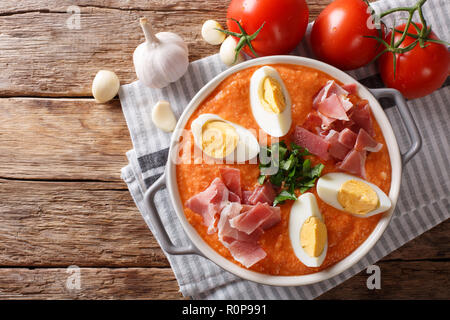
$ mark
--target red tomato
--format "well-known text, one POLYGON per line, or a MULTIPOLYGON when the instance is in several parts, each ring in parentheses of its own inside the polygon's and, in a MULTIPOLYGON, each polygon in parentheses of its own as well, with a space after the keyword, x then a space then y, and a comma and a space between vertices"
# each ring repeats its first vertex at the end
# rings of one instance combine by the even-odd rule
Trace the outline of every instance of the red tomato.
POLYGON ((363 36, 379 36, 377 29, 373 26, 370 12, 366 3, 361 0, 336 0, 329 5, 323 10, 315 21, 311 33, 311 44, 314 52, 318 59, 335 66, 343 70, 349 70, 361 67, 372 61, 382 48, 375 39, 367 38, 363 36))
MULTIPOLYGON (((422 49, 418 43, 412 50, 400 54, 396 54, 396 72, 394 78, 394 69, 392 53, 388 52, 383 54, 378 61, 378 68, 385 86, 399 90, 406 98, 411 99, 422 97, 431 93, 442 86, 448 76, 450 68, 450 54, 445 45, 432 42, 425 42, 426 47, 422 49)), ((399 47, 404 49, 416 39, 407 35, 405 39, 399 47)), ((417 30, 411 25, 408 29, 408 33, 413 34, 417 34, 417 30)), ((394 41, 400 40, 402 34, 396 32, 394 41)), ((402 31, 405 29, 405 23, 395 28, 402 31)), ((427 38, 438 39, 432 31, 427 38)), ((386 41, 390 44, 391 32, 386 37, 386 41)), ((417 24, 421 30, 423 25, 417 24)))
MULTIPOLYGON (((258 35, 251 43, 257 54, 261 56, 283 54, 288 54, 296 47, 303 37, 308 23, 309 11, 305 0, 232 0, 229 6, 227 14, 227 26, 230 31, 240 33, 237 23, 229 18, 233 18, 240 22, 246 33, 250 35, 257 31, 260 26, 265 22, 264 26, 258 35)), ((251 56, 254 56, 247 45, 242 49, 251 56)))

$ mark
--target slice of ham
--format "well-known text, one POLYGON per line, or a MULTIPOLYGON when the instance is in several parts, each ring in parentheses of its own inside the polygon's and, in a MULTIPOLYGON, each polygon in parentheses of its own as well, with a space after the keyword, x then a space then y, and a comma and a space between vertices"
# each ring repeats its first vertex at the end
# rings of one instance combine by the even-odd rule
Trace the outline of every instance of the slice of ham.
POLYGON ((313 111, 308 114, 306 119, 303 125, 303 127, 309 130, 310 131, 314 131, 319 127, 322 125, 322 119, 318 113, 314 111, 313 111))
POLYGON ((317 114, 320 118, 322 123, 321 122, 320 128, 323 130, 328 130, 333 124, 336 120, 337 119, 331 118, 330 118, 324 115, 319 112, 317 112, 317 114))
POLYGON ((318 104, 328 97, 328 92, 331 86, 333 85, 334 81, 330 80, 319 90, 319 91, 316 95, 313 100, 313 108, 317 109, 318 104))
POLYGON ((267 254, 261 247, 258 243, 247 242, 239 241, 234 241, 227 246, 234 259, 239 262, 247 268, 249 268, 261 260, 265 258, 267 254))
POLYGON ((363 128, 367 133, 373 137, 374 133, 370 107, 367 101, 363 99, 363 101, 357 104, 352 112, 350 116, 350 119, 354 121, 356 125, 360 128, 363 128))
POLYGON ((350 83, 352 84, 346 84, 342 85, 342 89, 346 91, 350 94, 356 94, 357 92, 357 85, 354 83, 350 83))
MULTIPOLYGON (((331 94, 330 96, 317 104, 318 111, 325 116, 333 119, 342 120, 348 121, 349 119, 340 98, 335 94, 331 94)), ((349 108, 352 106, 348 107, 349 108)))
MULTIPOLYGON (((347 98, 343 98, 341 95, 340 100, 340 101, 346 113, 347 114, 353 107, 353 103, 347 98)), ((349 121, 348 116, 346 121, 349 121)))
POLYGON ((257 243, 264 232, 262 228, 258 228, 250 234, 246 234, 246 233, 238 230, 230 226, 228 221, 228 226, 229 228, 226 234, 222 236, 222 242, 224 245, 228 245, 235 241, 245 242, 252 243, 257 243))
POLYGON ((317 109, 319 103, 323 101, 327 98, 331 96, 332 94, 336 94, 338 96, 347 96, 348 94, 349 93, 340 86, 333 80, 329 80, 321 89, 316 95, 313 101, 313 108, 317 109))
POLYGON ((262 223, 260 227, 262 230, 266 230, 273 227, 281 221, 281 209, 280 207, 266 206, 266 208, 272 212, 272 215, 262 223))
POLYGON ((253 193, 253 191, 249 191, 245 190, 246 191, 242 191, 242 196, 241 203, 244 204, 250 204, 249 199, 250 197, 253 193))
POLYGON ((339 96, 346 96, 349 94, 343 87, 339 85, 333 80, 331 80, 332 84, 329 89, 328 92, 328 96, 335 94, 339 96))
POLYGON ((328 151, 330 155, 334 158, 339 160, 343 160, 346 156, 350 150, 350 149, 339 142, 339 132, 338 132, 334 130, 331 130, 325 138, 330 144, 329 150, 328 151))
POLYGON ((203 222, 208 228, 208 235, 218 231, 219 240, 230 252, 234 259, 248 268, 267 256, 266 253, 261 247, 258 242, 265 230, 273 226, 281 221, 281 208, 271 206, 276 195, 272 185, 268 182, 252 191, 242 191, 240 183, 240 169, 224 168, 219 170, 223 180, 216 177, 205 190, 190 198, 184 206, 203 217, 203 222), (220 218, 216 226, 216 217, 220 218), (241 196, 243 201, 241 205, 241 196), (255 205, 249 203, 257 203, 255 205))
POLYGON ((297 125, 293 134, 293 139, 296 144, 302 147, 307 149, 312 154, 316 155, 325 160, 329 160, 329 152, 328 154, 329 143, 323 138, 297 125))
POLYGON ((258 228, 249 234, 238 230, 230 225, 230 219, 239 216, 243 206, 237 203, 229 203, 222 211, 220 217, 217 228, 218 228, 218 234, 219 240, 224 246, 228 248, 234 259, 248 268, 267 256, 265 252, 257 242, 263 233, 262 228, 258 228))
POLYGON ((365 178, 365 170, 366 152, 364 151, 358 151, 354 149, 347 154, 347 155, 343 161, 339 164, 338 163, 338 168, 340 169, 348 172, 362 177, 365 178))
MULTIPOLYGON (((352 120, 348 121, 337 120, 333 122, 329 129, 332 129, 338 132, 340 132, 346 128, 352 129, 354 125, 354 123, 352 120)), ((356 130, 357 133, 359 129, 359 126, 356 130)))
POLYGON ((276 193, 271 183, 270 182, 266 182, 261 186, 257 186, 249 197, 248 199, 248 203, 254 205, 260 202, 263 203, 267 203, 271 205, 272 205, 274 200, 276 196, 276 193))
POLYGON ((359 131, 356 141, 355 146, 355 150, 359 151, 363 151, 376 152, 380 151, 383 145, 383 144, 379 143, 373 138, 363 129, 361 128, 359 131))
POLYGON ((223 208, 229 203, 229 192, 227 188, 220 178, 215 178, 211 183, 208 188, 187 200, 185 206, 194 212, 202 216, 203 218, 203 224, 208 227, 208 234, 212 234, 216 231, 215 224, 216 219, 216 215, 220 213, 223 208))
POLYGON ((237 240, 237 241, 250 242, 257 242, 262 234, 263 234, 263 230, 260 228, 255 229, 255 231, 250 234, 247 234, 234 228, 230 226, 229 220, 239 215, 241 211, 242 207, 239 203, 230 203, 226 206, 225 206, 221 213, 219 221, 217 225, 218 231, 218 236, 220 241, 226 246, 237 240))
POLYGON ((230 222, 231 227, 235 228, 250 235, 252 233, 257 229, 261 228, 264 230, 269 228, 281 221, 281 209, 278 207, 273 207, 265 203, 258 203, 249 210, 231 219, 230 222))
POLYGON ((351 130, 347 128, 345 128, 339 133, 339 137, 338 141, 343 145, 349 149, 353 149, 354 145, 355 145, 356 141, 358 135, 351 130))
POLYGON ((254 207, 254 205, 246 204, 242 204, 242 208, 241 213, 243 213, 247 211, 248 211, 254 207))
POLYGON ((242 198, 241 189, 240 171, 241 170, 233 168, 225 167, 219 169, 222 180, 228 189, 235 194, 240 198, 242 198))
POLYGON ((241 203, 241 199, 238 195, 233 192, 229 191, 229 195, 228 199, 230 202, 234 202, 241 203))
MULTIPOLYGON (((237 238, 235 235, 238 229, 232 228, 229 224, 229 219, 233 218, 239 215, 242 209, 242 205, 235 202, 231 202, 226 205, 221 211, 219 220, 217 225, 219 241, 223 241, 225 237, 226 238, 232 238, 234 242, 237 238)), ((230 243, 232 241, 226 241, 226 243, 230 243)))
MULTIPOLYGON (((352 110, 354 106, 347 96, 350 93, 334 81, 334 80, 330 80, 326 84, 315 97, 313 101, 313 108, 317 110, 317 113, 311 112, 308 117, 304 127, 311 131, 316 131, 319 126, 321 130, 327 130, 333 127, 334 121, 344 122, 349 121, 348 113, 352 110), (319 117, 322 123, 318 124, 318 119, 319 117)), ((348 88, 353 90, 353 86, 349 84, 348 88)))

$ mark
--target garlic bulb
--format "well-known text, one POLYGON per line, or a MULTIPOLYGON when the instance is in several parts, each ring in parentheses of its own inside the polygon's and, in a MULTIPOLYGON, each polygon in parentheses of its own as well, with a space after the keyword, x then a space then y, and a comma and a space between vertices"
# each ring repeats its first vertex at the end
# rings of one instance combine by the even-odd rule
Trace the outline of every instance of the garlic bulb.
POLYGON ((231 66, 238 63, 243 61, 243 59, 241 53, 238 53, 237 58, 236 57, 236 50, 237 43, 235 39, 231 36, 228 36, 222 44, 220 48, 220 50, 219 54, 222 61, 224 63, 228 66, 231 66))
POLYGON ((104 103, 109 101, 114 98, 117 94, 120 87, 120 83, 119 79, 115 73, 111 71, 105 70, 100 70, 96 75, 93 81, 92 86, 92 93, 97 103, 104 103))
POLYGON ((184 75, 187 70, 189 64, 188 55, 188 48, 184 41, 176 34, 169 32, 160 32, 155 35, 151 26, 146 18, 141 18, 140 23, 144 33, 146 41, 138 46, 135 50, 133 55, 133 59, 136 73, 139 79, 147 86, 154 88, 162 88, 175 81, 184 75))
POLYGON ((202 27, 201 33, 204 40, 209 44, 214 45, 219 45, 225 40, 226 34, 216 29, 224 30, 223 29, 222 27, 217 21, 213 20, 208 20, 206 21, 205 21, 202 27))
POLYGON ((158 101, 155 105, 152 110, 152 120, 155 125, 160 129, 166 132, 170 132, 174 130, 177 122, 172 110, 169 102, 165 101, 158 101))

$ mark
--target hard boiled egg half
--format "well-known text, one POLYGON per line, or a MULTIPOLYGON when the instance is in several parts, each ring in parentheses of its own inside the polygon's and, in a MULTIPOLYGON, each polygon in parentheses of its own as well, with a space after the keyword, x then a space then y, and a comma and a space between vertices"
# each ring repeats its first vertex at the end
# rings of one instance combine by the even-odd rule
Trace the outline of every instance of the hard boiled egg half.
POLYGON ((287 134, 291 126, 292 121, 291 112, 291 100, 288 92, 278 72, 275 68, 268 66, 263 66, 255 71, 250 80, 250 102, 253 115, 260 128, 273 137, 280 137, 287 134))
POLYGON ((343 173, 329 173, 321 177, 318 181, 316 187, 318 196, 326 203, 339 210, 347 212, 358 217, 369 217, 386 211, 391 208, 391 202, 388 196, 377 186, 358 177, 343 173))
POLYGON ((311 193, 305 193, 299 197, 294 203, 291 209, 289 221, 289 235, 291 244, 295 254, 302 263, 309 267, 319 267, 323 262, 326 256, 328 247, 327 234, 327 229, 322 216, 319 210, 315 196, 311 193))
POLYGON ((254 158, 258 155, 260 148, 259 144, 255 136, 248 130, 241 126, 226 120, 215 114, 202 114, 195 119, 191 125, 191 129, 194 139, 194 143, 207 155, 215 159, 225 159, 230 162, 239 162, 241 163, 254 158))

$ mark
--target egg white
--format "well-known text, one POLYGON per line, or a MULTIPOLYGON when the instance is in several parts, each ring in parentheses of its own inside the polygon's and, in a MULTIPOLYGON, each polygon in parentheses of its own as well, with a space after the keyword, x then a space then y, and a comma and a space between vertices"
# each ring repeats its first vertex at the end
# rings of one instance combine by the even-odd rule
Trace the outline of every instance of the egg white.
POLYGON ((353 215, 357 217, 366 218, 386 211, 390 209, 392 204, 388 196, 377 186, 365 180, 355 176, 350 175, 345 173, 336 172, 334 173, 329 173, 321 177, 318 181, 316 185, 317 193, 320 198, 326 203, 335 208, 353 215), (375 209, 363 215, 354 214, 346 211, 338 201, 338 193, 343 183, 349 180, 358 180, 363 182, 370 186, 376 193, 379 199, 379 206, 375 209))
POLYGON ((323 217, 319 210, 315 196, 311 193, 305 193, 299 197, 294 203, 291 209, 289 221, 289 235, 291 244, 295 254, 302 263, 309 267, 319 267, 323 262, 327 253, 328 243, 328 239, 320 256, 316 257, 312 257, 306 253, 301 244, 300 239, 300 234, 302 226, 309 217, 316 217, 323 221, 323 217))
MULTIPOLYGON (((224 157, 215 159, 225 159, 229 163, 237 162, 238 163, 242 163, 248 160, 255 158, 258 154, 260 150, 260 146, 257 139, 250 131, 243 127, 232 122, 225 120, 219 116, 214 114, 202 114, 193 121, 191 125, 191 131, 193 135, 195 145, 202 150, 202 130, 203 126, 206 122, 215 120, 222 121, 226 122, 234 127, 239 137, 236 147, 233 152, 224 157)), ((207 156, 211 157, 210 155, 207 156)))
POLYGON ((280 137, 287 134, 292 124, 291 107, 291 99, 289 93, 286 88, 285 85, 278 72, 274 67, 264 66, 254 72, 250 81, 250 99, 252 112, 254 117, 260 128, 273 137, 280 137), (259 93, 263 91, 263 81, 266 76, 269 76, 277 80, 281 87, 285 100, 286 106, 282 113, 277 114, 267 111, 262 104, 259 98, 260 94, 259 93))

